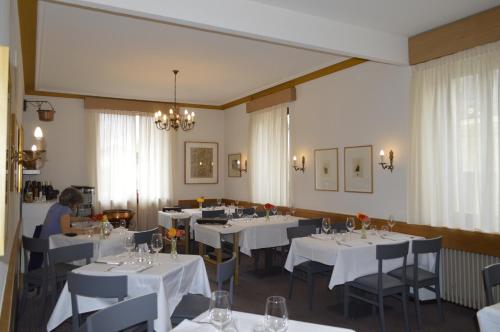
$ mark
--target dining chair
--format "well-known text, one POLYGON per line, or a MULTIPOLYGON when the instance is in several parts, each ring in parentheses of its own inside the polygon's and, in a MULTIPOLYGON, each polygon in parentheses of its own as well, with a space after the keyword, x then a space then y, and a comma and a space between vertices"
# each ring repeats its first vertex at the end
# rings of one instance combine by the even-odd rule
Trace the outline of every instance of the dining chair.
POLYGON ((402 303, 405 325, 405 330, 409 332, 409 325, 407 303, 408 286, 406 280, 406 264, 409 245, 408 241, 400 243, 385 245, 376 245, 376 258, 378 261, 378 272, 357 278, 353 281, 344 283, 344 316, 349 317, 349 301, 351 297, 360 300, 378 307, 379 315, 380 328, 382 332, 386 330, 385 326, 384 309, 384 297, 391 296, 399 299, 402 303), (402 279, 399 279, 382 272, 383 270, 383 261, 386 260, 396 259, 397 258, 403 258, 402 271, 402 279), (355 294, 350 292, 350 288, 355 288, 368 293, 375 294, 378 300, 375 301, 367 297, 355 294))
MULTIPOLYGON (((185 319, 193 319, 209 309, 210 299, 200 294, 186 294, 182 299, 178 306, 175 309, 171 317, 172 324, 176 325, 181 323, 185 319)), ((236 267, 236 257, 232 257, 232 258, 217 265, 216 279, 217 283, 217 290, 222 290, 225 282, 229 281, 229 290, 231 305, 233 302, 233 297, 234 275, 236 267)))
POLYGON ((134 233, 134 238, 136 246, 137 245, 144 243, 147 243, 149 247, 151 246, 151 242, 152 236, 153 234, 158 232, 158 227, 156 227, 156 228, 144 231, 142 231, 134 233))
POLYGON ((298 226, 301 226, 314 225, 315 229, 319 228, 320 230, 322 226, 322 218, 316 218, 314 219, 300 219, 298 222, 298 226))
POLYGON ((117 332, 132 327, 136 330, 138 324, 146 323, 148 332, 154 332, 154 320, 158 317, 157 306, 157 297, 156 293, 152 293, 123 301, 101 310, 87 317, 86 321, 79 329, 80 332, 98 332, 102 331, 113 332, 117 332))
MULTIPOLYGON (((255 212, 255 209, 252 207, 248 208, 243 208, 243 216, 253 216, 255 212)), ((233 215, 233 218, 239 218, 239 217, 235 211, 232 215, 233 215)))
POLYGON ((118 299, 119 303, 127 296, 128 292, 126 275, 120 276, 102 276, 88 275, 71 272, 67 274, 67 280, 68 290, 71 295, 72 317, 72 331, 77 332, 80 326, 80 318, 78 306, 77 296, 81 296, 97 298, 111 298, 118 299))
POLYGON ((81 260, 85 260, 86 264, 90 264, 90 261, 93 256, 94 247, 93 243, 82 243, 51 249, 48 251, 49 263, 49 279, 51 282, 53 295, 52 300, 53 304, 56 303, 58 286, 59 285, 66 281, 67 273, 68 272, 78 267, 79 266, 70 263, 81 260))
MULTIPOLYGON (((414 240, 412 243, 412 252, 414 256, 413 265, 406 266, 406 283, 413 288, 414 300, 418 328, 421 328, 421 316, 419 294, 419 289, 424 288, 434 292, 436 295, 436 301, 438 305, 438 311, 439 317, 443 320, 444 318, 440 292, 440 255, 442 244, 442 237, 430 239, 414 240), (419 256, 424 254, 435 254, 435 264, 434 271, 432 272, 419 268, 419 256)), ((403 268, 401 267, 392 271, 388 272, 388 274, 401 280, 403 279, 403 268)))
MULTIPOLYGON (((496 263, 485 267, 482 269, 483 277, 484 287, 486 298, 486 305, 488 306, 492 305, 496 303, 496 301, 494 300, 492 288, 500 284, 500 263, 496 263)), ((500 300, 498 298, 497 302, 500 300)))
MULTIPOLYGON (((292 298, 294 277, 297 277, 296 272, 300 272, 306 275, 306 279, 308 287, 308 297, 309 309, 313 309, 312 308, 314 293, 314 276, 320 274, 326 274, 324 273, 332 274, 333 266, 326 265, 318 262, 312 261, 307 261, 293 267, 293 271, 290 273, 289 280, 289 285, 288 296, 290 300, 292 298)), ((305 237, 315 233, 316 231, 316 226, 313 224, 306 224, 308 225, 295 227, 287 228, 287 235, 291 246, 291 244, 293 239, 296 238, 305 237)))
POLYGON ((224 217, 225 215, 225 210, 223 209, 219 210, 212 210, 202 211, 202 218, 209 218, 224 217))

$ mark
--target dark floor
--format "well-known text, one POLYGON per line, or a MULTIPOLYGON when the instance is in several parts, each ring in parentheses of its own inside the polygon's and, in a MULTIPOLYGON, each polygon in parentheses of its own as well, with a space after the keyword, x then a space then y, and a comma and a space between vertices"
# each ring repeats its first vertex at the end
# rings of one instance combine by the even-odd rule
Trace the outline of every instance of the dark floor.
MULTIPOLYGON (((379 327, 377 314, 372 315, 371 306, 353 300, 351 307, 351 317, 346 319, 343 315, 343 309, 342 302, 339 298, 340 289, 329 290, 327 286, 328 280, 324 277, 318 277, 316 281, 315 301, 313 310, 308 310, 307 299, 307 291, 305 282, 296 279, 292 300, 287 301, 290 319, 348 328, 358 331, 378 331, 379 327)), ((271 295, 278 295, 287 296, 288 290, 288 273, 265 277, 259 277, 254 274, 252 260, 242 254, 240 281, 239 285, 235 288, 234 309, 240 311, 263 314, 264 310, 265 299, 271 295)), ((475 310, 468 309, 460 306, 444 302, 445 322, 438 321, 437 306, 433 303, 425 304, 421 306, 423 321, 422 331, 478 331, 475 315, 475 310)), ((17 331, 43 331, 40 312, 45 309, 45 322, 47 321, 52 309, 49 305, 43 308, 40 300, 33 299, 27 302, 26 310, 18 318, 17 331)), ((404 331, 404 324, 400 303, 394 299, 386 299, 385 315, 387 327, 387 331, 404 331)), ((412 330, 416 330, 416 323, 413 302, 409 302, 410 324, 412 330)), ((68 319, 55 332, 71 331, 71 323, 68 319)), ((214 272, 212 266, 207 266, 209 276, 213 278, 214 272)), ((212 284, 212 290, 216 286, 212 284)))

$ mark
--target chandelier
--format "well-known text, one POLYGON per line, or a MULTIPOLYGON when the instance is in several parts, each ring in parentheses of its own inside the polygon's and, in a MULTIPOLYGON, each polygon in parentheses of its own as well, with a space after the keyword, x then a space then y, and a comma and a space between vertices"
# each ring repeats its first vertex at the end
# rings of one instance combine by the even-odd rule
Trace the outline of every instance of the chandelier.
POLYGON ((193 112, 189 113, 187 109, 185 109, 183 114, 181 114, 177 106, 176 99, 176 80, 179 70, 173 70, 174 76, 174 103, 173 108, 170 109, 168 114, 163 114, 159 109, 155 114, 155 123, 157 128, 161 130, 169 130, 172 128, 177 131, 179 127, 186 131, 193 129, 195 124, 195 113, 193 112))

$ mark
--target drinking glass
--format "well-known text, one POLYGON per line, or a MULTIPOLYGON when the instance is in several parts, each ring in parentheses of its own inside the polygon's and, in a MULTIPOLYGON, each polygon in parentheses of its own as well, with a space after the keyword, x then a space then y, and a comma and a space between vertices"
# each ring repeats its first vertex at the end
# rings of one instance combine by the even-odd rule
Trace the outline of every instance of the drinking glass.
POLYGON ((217 198, 217 205, 220 206, 221 206, 222 200, 221 198, 217 198))
POLYGON ((89 227, 86 229, 86 233, 88 238, 92 238, 94 231, 93 227, 89 227))
POLYGON ((253 218, 257 218, 259 217, 257 213, 257 206, 255 205, 254 204, 253 209, 254 209, 253 218))
POLYGON ((236 209, 236 213, 238 217, 238 218, 242 218, 243 214, 243 212, 244 212, 242 208, 238 208, 236 209))
POLYGON ((377 235, 378 230, 376 225, 372 225, 371 227, 370 225, 370 235, 375 236, 377 235))
POLYGON ((158 258, 158 254, 163 248, 163 239, 161 234, 159 233, 155 233, 152 235, 151 242, 152 249, 155 253, 154 261, 158 262, 159 265, 158 258))
POLYGON ((128 256, 129 264, 132 260, 132 250, 134 250, 135 246, 135 240, 134 233, 130 232, 128 232, 126 237, 125 240, 125 249, 126 249, 128 253, 128 256))
POLYGON ((234 203, 237 208, 239 205, 239 200, 235 200, 234 203))
POLYGON ((120 227, 123 229, 127 230, 127 224, 126 220, 122 219, 120 221, 120 227))
POLYGON ((214 291, 211 295, 209 310, 210 323, 216 327, 218 331, 223 331, 223 328, 231 322, 231 306, 229 292, 227 291, 214 291))
POLYGON ((277 214, 278 209, 275 205, 271 210, 272 214, 275 215, 277 214))
POLYGON ((381 238, 383 238, 388 235, 389 230, 388 226, 383 226, 382 225, 381 230, 379 234, 381 238))
POLYGON ((367 218, 364 222, 364 226, 366 230, 368 230, 371 223, 371 219, 369 218, 367 218))
POLYGON ((346 224, 346 228, 348 229, 349 233, 349 239, 353 238, 352 237, 352 231, 354 230, 355 226, 355 224, 354 217, 347 217, 346 224))
POLYGON ((137 260, 140 264, 149 260, 149 248, 147 243, 142 243, 138 245, 136 249, 137 253, 137 260))
POLYGON ((272 296, 267 298, 266 302, 265 315, 265 324, 267 329, 271 331, 278 332, 287 331, 288 315, 285 297, 279 296, 272 296))
POLYGON ((394 215, 393 217, 392 213, 390 216, 389 214, 388 221, 387 221, 389 228, 390 226, 390 231, 392 234, 392 229, 395 225, 394 215))
POLYGON ((331 228, 330 219, 331 218, 323 218, 322 221, 322 229, 324 234, 328 234, 331 228))

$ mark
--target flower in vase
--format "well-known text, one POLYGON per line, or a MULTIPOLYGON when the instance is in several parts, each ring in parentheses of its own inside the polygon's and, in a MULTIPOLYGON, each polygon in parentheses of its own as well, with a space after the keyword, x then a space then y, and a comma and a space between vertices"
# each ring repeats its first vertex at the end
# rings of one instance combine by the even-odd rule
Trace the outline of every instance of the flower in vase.
POLYGON ((195 200, 199 203, 203 203, 205 200, 205 199, 202 195, 201 197, 199 197, 195 200))
POLYGON ((167 238, 171 240, 172 239, 177 239, 182 237, 185 235, 185 231, 181 229, 177 229, 172 227, 173 228, 169 228, 166 233, 167 238))

